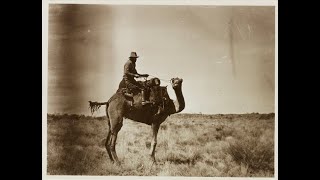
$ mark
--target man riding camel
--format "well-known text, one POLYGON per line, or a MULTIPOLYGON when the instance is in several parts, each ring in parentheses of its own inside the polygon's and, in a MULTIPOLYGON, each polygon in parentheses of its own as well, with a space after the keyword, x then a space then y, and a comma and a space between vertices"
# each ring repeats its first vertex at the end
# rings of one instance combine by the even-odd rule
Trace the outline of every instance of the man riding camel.
MULTIPOLYGON (((134 78, 144 77, 148 77, 150 75, 146 74, 139 74, 136 69, 136 61, 139 56, 137 56, 136 52, 131 52, 131 54, 128 61, 126 62, 124 66, 124 70, 123 81, 124 81, 126 86, 129 90, 129 91, 132 89, 137 89, 137 88, 141 90, 142 98, 142 105, 144 105, 150 103, 150 101, 147 101, 146 98, 145 89, 142 84, 138 83, 134 78)), ((129 94, 129 96, 132 96, 132 94, 129 94)))

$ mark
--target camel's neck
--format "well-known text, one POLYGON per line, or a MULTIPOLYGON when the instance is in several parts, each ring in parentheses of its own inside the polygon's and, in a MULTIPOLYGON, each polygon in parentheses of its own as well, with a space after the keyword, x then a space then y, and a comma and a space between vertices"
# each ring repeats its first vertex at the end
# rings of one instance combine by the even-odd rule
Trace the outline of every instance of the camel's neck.
POLYGON ((179 87, 175 89, 174 89, 176 96, 177 100, 176 98, 176 101, 174 101, 175 111, 175 113, 178 113, 182 111, 185 107, 185 103, 184 98, 182 92, 182 88, 181 86, 179 87))

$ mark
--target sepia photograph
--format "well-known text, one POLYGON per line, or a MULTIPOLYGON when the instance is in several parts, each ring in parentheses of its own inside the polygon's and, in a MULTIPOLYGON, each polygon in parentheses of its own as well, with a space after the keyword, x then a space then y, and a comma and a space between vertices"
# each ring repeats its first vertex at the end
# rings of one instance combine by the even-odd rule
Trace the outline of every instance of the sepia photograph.
POLYGON ((47 75, 46 82, 46 101, 44 125, 44 138, 45 176, 104 176, 127 177, 131 176, 198 177, 254 177, 275 178, 277 165, 276 145, 277 141, 277 93, 276 6, 232 5, 203 5, 101 4, 50 3, 47 7, 47 57, 44 69, 47 75))

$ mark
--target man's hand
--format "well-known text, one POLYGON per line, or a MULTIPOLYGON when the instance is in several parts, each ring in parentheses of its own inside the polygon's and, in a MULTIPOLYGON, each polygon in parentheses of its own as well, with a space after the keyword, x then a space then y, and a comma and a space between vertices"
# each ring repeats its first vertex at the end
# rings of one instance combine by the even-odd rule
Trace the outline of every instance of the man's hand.
POLYGON ((135 74, 134 76, 135 78, 144 77, 148 77, 150 75, 146 74, 135 74))

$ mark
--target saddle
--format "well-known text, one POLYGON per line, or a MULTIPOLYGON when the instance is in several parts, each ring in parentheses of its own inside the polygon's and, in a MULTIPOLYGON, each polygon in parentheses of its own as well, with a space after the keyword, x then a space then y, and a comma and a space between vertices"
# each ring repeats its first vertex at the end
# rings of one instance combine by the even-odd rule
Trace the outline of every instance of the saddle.
MULTIPOLYGON (((156 115, 161 113, 164 109, 164 96, 167 92, 165 87, 161 87, 160 84, 160 79, 156 78, 152 78, 152 79, 144 81, 137 81, 144 89, 146 96, 146 98, 150 100, 151 104, 151 106, 154 106, 157 111, 156 110, 156 115)), ((141 92, 140 88, 130 89, 126 87, 124 81, 122 80, 119 85, 117 92, 122 94, 126 99, 130 105, 130 107, 134 107, 134 96, 140 93, 141 92)), ((138 97, 141 98, 143 97, 138 97)))
MULTIPOLYGON (((133 98, 133 96, 141 92, 141 89, 139 87, 135 88, 131 88, 126 87, 124 80, 122 80, 119 85, 117 92, 122 94, 126 97, 131 98, 133 98)), ((157 78, 152 78, 152 79, 144 81, 137 81, 149 95, 150 92, 149 92, 151 88, 156 86, 160 86, 160 80, 157 78)))

